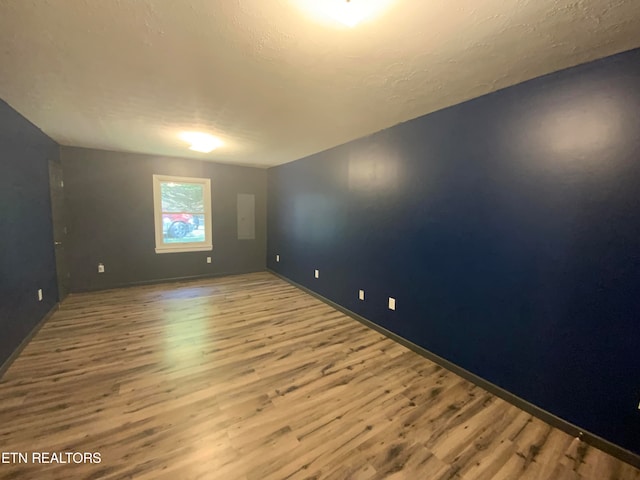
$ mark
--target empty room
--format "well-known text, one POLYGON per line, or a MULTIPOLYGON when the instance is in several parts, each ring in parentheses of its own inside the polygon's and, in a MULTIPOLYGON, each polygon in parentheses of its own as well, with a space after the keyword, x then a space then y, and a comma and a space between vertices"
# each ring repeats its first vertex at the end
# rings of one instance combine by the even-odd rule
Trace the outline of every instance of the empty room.
POLYGON ((629 0, 0 0, 0 479, 285 480, 640 480, 640 1, 629 0))

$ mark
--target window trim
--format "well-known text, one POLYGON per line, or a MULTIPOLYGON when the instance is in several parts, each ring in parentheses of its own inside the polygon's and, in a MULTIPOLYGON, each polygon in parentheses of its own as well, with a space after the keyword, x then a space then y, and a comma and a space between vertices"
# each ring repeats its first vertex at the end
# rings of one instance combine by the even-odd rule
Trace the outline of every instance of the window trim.
POLYGON ((212 218, 211 195, 211 181, 209 178, 185 177, 153 174, 153 197, 155 240, 155 250, 156 254, 209 251, 213 250, 212 237, 212 218), (203 197, 205 222, 205 242, 192 242, 165 244, 164 241, 162 216, 161 185, 162 182, 190 183, 203 185, 203 197))

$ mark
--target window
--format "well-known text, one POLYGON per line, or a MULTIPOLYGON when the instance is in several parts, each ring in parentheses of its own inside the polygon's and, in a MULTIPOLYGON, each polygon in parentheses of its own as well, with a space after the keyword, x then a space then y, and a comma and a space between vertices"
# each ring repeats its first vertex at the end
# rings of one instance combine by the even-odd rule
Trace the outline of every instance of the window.
POLYGON ((154 211, 155 225, 156 253, 168 253, 212 250, 211 222, 211 201, 210 180, 201 178, 177 177, 153 175, 154 211))

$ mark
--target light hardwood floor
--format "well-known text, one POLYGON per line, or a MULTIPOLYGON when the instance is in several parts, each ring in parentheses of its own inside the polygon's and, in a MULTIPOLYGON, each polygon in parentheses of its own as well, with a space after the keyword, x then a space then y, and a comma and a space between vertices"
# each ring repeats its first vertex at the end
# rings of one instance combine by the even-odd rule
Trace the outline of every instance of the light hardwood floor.
POLYGON ((213 479, 236 480, 328 479, 491 480, 522 479, 566 480, 570 479, 621 480, 640 479, 640 471, 578 441, 440 367, 268 273, 71 295, 37 334, 0 381, 0 452, 100 452, 100 464, 18 464, 0 464, 0 478, 24 479, 213 479))

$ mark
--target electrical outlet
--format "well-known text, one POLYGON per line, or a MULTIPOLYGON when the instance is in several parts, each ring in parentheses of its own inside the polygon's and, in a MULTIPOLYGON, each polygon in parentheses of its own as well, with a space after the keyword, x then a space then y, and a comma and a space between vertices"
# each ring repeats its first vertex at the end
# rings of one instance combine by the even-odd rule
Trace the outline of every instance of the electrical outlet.
POLYGON ((365 297, 365 294, 364 290, 359 290, 359 300, 364 301, 365 297))
POLYGON ((40 301, 44 300, 43 299, 43 291, 42 289, 38 289, 37 294, 39 302, 40 301))
POLYGON ((389 297, 388 300, 388 308, 395 311, 396 309, 396 299, 392 297, 389 297))
POLYGON ((314 275, 317 280, 319 277, 319 270, 316 269, 314 272, 314 275))
POLYGON ((206 262, 207 264, 211 264, 212 262, 212 257, 208 256, 207 258, 206 256, 206 262))
POLYGON ((98 265, 98 273, 104 273, 105 271, 105 269, 104 264, 100 263, 98 265))
POLYGON ((280 261, 280 256, 278 255, 276 255, 276 262, 279 263, 280 261))

